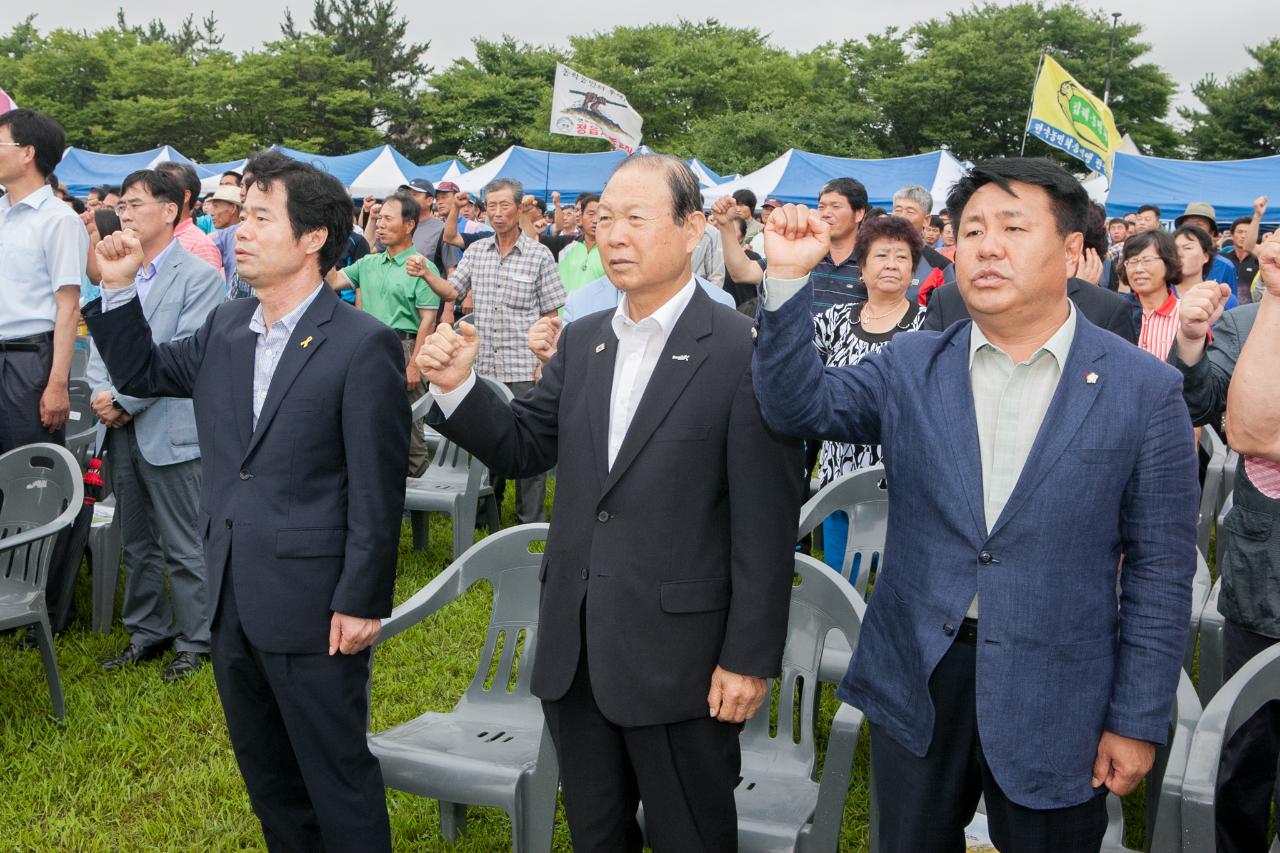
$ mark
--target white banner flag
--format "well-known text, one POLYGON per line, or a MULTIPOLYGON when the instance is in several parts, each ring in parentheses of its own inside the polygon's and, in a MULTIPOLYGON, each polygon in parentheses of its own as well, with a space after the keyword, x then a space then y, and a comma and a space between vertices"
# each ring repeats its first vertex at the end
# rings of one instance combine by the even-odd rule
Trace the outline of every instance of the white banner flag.
POLYGON ((563 135, 596 137, 605 139, 618 149, 633 153, 641 138, 642 118, 629 104, 625 96, 613 89, 582 75, 562 64, 558 63, 551 111, 550 132, 563 135))

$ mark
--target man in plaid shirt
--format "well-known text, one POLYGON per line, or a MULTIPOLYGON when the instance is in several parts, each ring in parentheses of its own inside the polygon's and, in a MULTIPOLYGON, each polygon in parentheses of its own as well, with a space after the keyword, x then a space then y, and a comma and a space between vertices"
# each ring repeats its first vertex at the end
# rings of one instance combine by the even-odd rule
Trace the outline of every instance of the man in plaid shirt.
MULTIPOLYGON (((567 299, 554 257, 546 247, 521 232, 519 203, 523 196, 523 185, 515 179, 499 178, 487 184, 483 192, 483 204, 495 233, 469 245, 450 280, 424 275, 433 290, 448 302, 462 297, 483 344, 475 361, 475 373, 503 382, 518 397, 533 387, 538 361, 526 346, 527 331, 541 317, 554 317, 567 299)), ((545 475, 517 482, 516 514, 520 523, 545 522, 545 475)), ((494 480, 495 495, 501 495, 505 486, 503 480, 494 480)))

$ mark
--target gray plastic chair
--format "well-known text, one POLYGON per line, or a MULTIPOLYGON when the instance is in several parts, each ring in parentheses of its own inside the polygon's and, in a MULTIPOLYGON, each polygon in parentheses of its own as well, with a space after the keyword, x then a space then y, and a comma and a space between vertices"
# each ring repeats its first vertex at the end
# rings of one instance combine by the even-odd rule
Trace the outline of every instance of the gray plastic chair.
POLYGON ((819 527, 826 518, 836 511, 843 511, 849 516, 849 532, 840 574, 851 580, 860 595, 865 598, 870 574, 879 570, 887 533, 889 491, 884 485, 885 474, 882 466, 873 466, 841 477, 821 489, 802 506, 798 533, 800 538, 819 527))
POLYGON ((559 774, 554 748, 539 702, 528 690, 537 646, 540 554, 529 547, 546 539, 548 524, 527 524, 496 533, 477 544, 399 607, 383 623, 379 645, 425 619, 484 579, 493 586, 493 608, 477 670, 464 696, 450 713, 426 713, 413 720, 369 736, 370 749, 380 762, 386 786, 439 800, 441 831, 452 842, 465 830, 467 804, 502 807, 512 819, 512 851, 547 851, 551 848, 559 774))
POLYGON ((1200 445, 1209 455, 1202 491, 1197 529, 1197 543, 1201 553, 1208 555, 1209 549, 1210 533, 1220 505, 1224 468, 1228 449, 1211 426, 1201 428, 1200 445))
MULTIPOLYGON (((1188 853, 1213 853, 1216 849, 1215 795, 1222 748, 1241 726, 1266 703, 1280 700, 1280 644, 1265 650, 1246 663, 1221 689, 1206 706, 1194 733, 1183 783, 1181 804, 1182 850, 1188 853)), ((1280 840, 1271 846, 1272 851, 1280 850, 1280 840)))
POLYGON ((1199 630, 1200 646, 1199 673, 1197 691, 1202 703, 1207 705, 1223 685, 1225 668, 1225 652, 1224 619, 1219 608, 1219 602, 1222 580, 1220 576, 1213 586, 1201 614, 1199 630))
POLYGON ((84 471, 95 450, 97 420, 92 409, 91 391, 86 381, 72 379, 69 384, 70 413, 65 428, 65 445, 77 461, 81 470, 84 471))
POLYGON ((1222 506, 1233 492, 1240 463, 1240 455, 1228 446, 1223 468, 1223 474, 1217 511, 1221 512, 1222 506))
POLYGON ((1197 549, 1197 566, 1192 582, 1192 592, 1190 622, 1186 646, 1184 653, 1184 669, 1188 674, 1192 670, 1196 645, 1199 638, 1204 607, 1212 590, 1212 581, 1205 555, 1197 549))
POLYGON ((1218 512, 1216 520, 1216 532, 1215 567, 1218 573, 1222 572, 1226 538, 1223 534, 1225 530, 1225 521, 1234 504, 1233 495, 1227 494, 1218 512))
POLYGON ((866 607, 847 582, 822 562, 798 553, 794 563, 798 583, 793 587, 781 676, 770 680, 771 695, 777 694, 777 710, 770 714, 768 703, 746 724, 740 736, 742 757, 741 778, 735 790, 739 848, 745 853, 771 851, 833 851, 837 849, 857 743, 863 718, 862 712, 841 702, 830 727, 821 778, 816 773, 815 724, 823 650, 830 637, 839 636, 849 648, 855 647, 866 607))
POLYGON ((86 552, 92 580, 92 601, 91 624, 93 632, 110 633, 112 628, 119 573, 122 556, 122 540, 120 512, 112 486, 110 454, 102 456, 101 474, 104 481, 102 495, 96 503, 100 506, 113 508, 113 516, 108 524, 90 527, 86 552))
MULTIPOLYGON (((423 476, 407 480, 405 505, 410 514, 414 547, 424 551, 428 545, 427 512, 443 512, 451 517, 453 538, 453 559, 458 559, 473 543, 477 515, 482 502, 487 508, 487 518, 491 533, 501 528, 500 516, 486 466, 454 442, 442 438, 423 476)), ((512 393, 505 385, 484 377, 479 377, 507 403, 513 399, 512 393)), ((424 416, 432 401, 427 395, 416 402, 411 416, 418 417, 417 410, 424 416)))
POLYGON ((65 708, 44 591, 57 536, 73 523, 83 504, 83 480, 74 457, 64 448, 49 444, 36 444, 18 448, 0 456, 0 630, 31 626, 40 649, 54 711, 58 718, 65 718, 65 708))

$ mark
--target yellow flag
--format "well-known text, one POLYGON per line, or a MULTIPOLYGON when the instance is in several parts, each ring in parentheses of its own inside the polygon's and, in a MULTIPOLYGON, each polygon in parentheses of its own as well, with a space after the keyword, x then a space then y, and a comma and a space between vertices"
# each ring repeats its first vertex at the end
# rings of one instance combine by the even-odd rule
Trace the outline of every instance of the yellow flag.
POLYGON ((1033 102, 1026 133, 1068 153, 1081 160, 1093 171, 1110 176, 1114 154, 1121 141, 1109 107, 1081 85, 1054 58, 1045 55, 1033 91, 1033 102))

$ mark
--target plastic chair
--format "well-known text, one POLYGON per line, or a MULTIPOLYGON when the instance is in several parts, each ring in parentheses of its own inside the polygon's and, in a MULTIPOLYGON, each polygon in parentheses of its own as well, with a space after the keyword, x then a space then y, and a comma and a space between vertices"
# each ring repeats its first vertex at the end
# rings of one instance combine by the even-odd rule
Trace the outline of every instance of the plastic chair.
POLYGON ((855 648, 866 606, 845 581, 821 561, 798 553, 794 563, 798 583, 793 587, 781 676, 770 680, 770 694, 777 693, 777 710, 771 713, 767 704, 744 727, 740 736, 742 757, 741 778, 735 790, 739 846, 742 851, 836 851, 850 782, 852 765, 863 717, 862 712, 842 702, 832 720, 821 778, 816 773, 815 724, 823 650, 830 637, 839 636, 849 648, 855 648))
POLYGON ((1233 507, 1234 503, 1232 494, 1227 494, 1218 512, 1216 520, 1216 533, 1215 566, 1219 574, 1222 573, 1226 539, 1224 535, 1226 518, 1233 507))
MULTIPOLYGON (((1267 703, 1280 700, 1280 644, 1265 650, 1246 663, 1221 689, 1206 706, 1194 733, 1182 788, 1181 808, 1182 850, 1188 853, 1213 853, 1216 849, 1215 797, 1222 749, 1239 728, 1267 703)), ((1279 841, 1270 848, 1273 852, 1280 849, 1279 841)))
POLYGON ((1190 624, 1184 656, 1184 671, 1190 673, 1193 667, 1196 644, 1199 637, 1204 607, 1212 590, 1212 580, 1204 554, 1197 549, 1197 566, 1192 582, 1192 591, 1190 624))
POLYGON ((399 607, 383 623, 379 645, 425 619, 485 579, 493 588, 493 608, 479 665, 467 691, 450 713, 430 713, 368 737, 370 748, 380 762, 386 786, 439 800, 441 829, 448 841, 456 841, 465 828, 467 804, 503 807, 512 820, 512 851, 547 851, 551 848, 559 774, 554 748, 538 699, 528 690, 536 651, 541 554, 530 551, 532 543, 546 541, 547 524, 513 526, 477 544, 399 607))
POLYGON ((92 596, 91 629, 99 633, 110 633, 112 628, 119 573, 122 556, 122 540, 120 510, 112 487, 110 455, 103 453, 100 472, 104 482, 102 496, 97 502, 98 506, 112 508, 112 517, 108 523, 91 527, 86 551, 92 580, 92 596))
POLYGON ((816 529, 833 512, 844 511, 849 519, 849 532, 840 574, 849 579, 861 596, 865 598, 870 573, 878 571, 887 535, 888 505, 889 496, 883 466, 872 466, 841 477, 821 489, 802 506, 800 516, 798 539, 816 529))
MULTIPOLYGON (((485 465, 454 442, 442 438, 423 477, 407 479, 405 505, 410 514, 414 546, 417 550, 426 550, 428 542, 427 512, 443 512, 451 516, 453 539, 453 559, 457 559, 472 545, 479 507, 483 499, 487 508, 487 518, 491 533, 499 529, 501 524, 496 501, 485 465)), ((505 385, 484 377, 479 377, 505 401, 509 402, 514 396, 505 385)), ((415 403, 411 417, 424 416, 430 405, 430 396, 425 396, 415 403)))
POLYGON ((95 449, 97 420, 92 409, 91 391, 86 381, 74 379, 69 382, 68 388, 70 404, 70 411, 65 431, 65 445, 77 461, 82 472, 86 469, 88 461, 93 455, 95 449))
POLYGON ((58 718, 65 718, 65 707, 44 591, 57 536, 73 523, 83 504, 83 480, 74 457, 64 448, 49 444, 34 444, 15 449, 0 457, 0 630, 31 626, 40 649, 54 711, 58 718))
POLYGON ((1210 533, 1220 505, 1224 469, 1227 453, 1227 448, 1212 427, 1205 426, 1200 433, 1200 445, 1209 455, 1202 491, 1197 529, 1197 544, 1202 554, 1208 554, 1209 548, 1210 533))
POLYGON ((1202 703, 1207 705, 1223 685, 1225 668, 1225 654, 1224 619, 1219 608, 1219 602, 1222 580, 1220 575, 1212 588, 1201 614, 1199 630, 1200 646, 1199 673, 1197 691, 1202 703))

